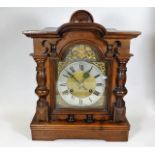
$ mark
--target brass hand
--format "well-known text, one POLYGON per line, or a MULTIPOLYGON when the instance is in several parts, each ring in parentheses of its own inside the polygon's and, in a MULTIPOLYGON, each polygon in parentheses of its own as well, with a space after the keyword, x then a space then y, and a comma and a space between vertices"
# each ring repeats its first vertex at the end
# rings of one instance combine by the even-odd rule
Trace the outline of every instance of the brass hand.
POLYGON ((83 77, 85 79, 87 79, 89 76, 90 71, 92 70, 93 66, 91 66, 91 67, 88 71, 84 72, 83 77))
POLYGON ((91 68, 87 71, 83 73, 83 79, 80 83, 79 89, 80 88, 84 88, 86 90, 88 89, 84 86, 84 82, 89 76, 89 74, 93 67, 92 65, 91 68))
POLYGON ((83 80, 79 83, 83 83, 90 75, 89 74, 93 67, 92 65, 91 68, 87 71, 83 73, 83 80))
POLYGON ((76 78, 73 74, 68 71, 66 71, 70 77, 74 79, 79 85, 80 83, 80 81, 76 79, 76 78))

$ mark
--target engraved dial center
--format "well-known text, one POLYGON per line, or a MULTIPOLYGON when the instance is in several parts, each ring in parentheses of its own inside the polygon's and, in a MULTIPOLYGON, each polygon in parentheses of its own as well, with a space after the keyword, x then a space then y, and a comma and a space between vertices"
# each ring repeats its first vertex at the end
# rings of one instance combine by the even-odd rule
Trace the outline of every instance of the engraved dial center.
POLYGON ((68 78, 67 82, 67 86, 69 89, 72 95, 80 98, 84 98, 90 96, 92 93, 94 89, 95 91, 96 86, 96 82, 95 78, 91 75, 88 75, 90 76, 85 79, 84 76, 83 78, 84 72, 82 71, 77 71, 73 73, 73 76, 80 82, 75 81, 75 79, 71 77, 68 78))

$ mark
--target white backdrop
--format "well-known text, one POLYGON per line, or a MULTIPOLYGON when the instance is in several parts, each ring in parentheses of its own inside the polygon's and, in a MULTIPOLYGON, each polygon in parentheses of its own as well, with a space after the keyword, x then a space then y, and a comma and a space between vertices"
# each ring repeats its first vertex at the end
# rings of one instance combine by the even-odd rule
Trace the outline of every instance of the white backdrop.
POLYGON ((154 67, 155 63, 155 8, 0 8, 0 69, 1 73, 0 80, 0 145, 3 146, 155 146, 155 71, 154 67), (48 142, 31 141, 31 137, 29 125, 35 111, 37 97, 34 93, 34 88, 36 87, 35 76, 35 64, 33 60, 28 54, 33 52, 33 47, 32 40, 25 37, 22 33, 23 30, 41 29, 45 27, 54 27, 59 26, 65 22, 68 22, 72 13, 79 9, 84 9, 89 11, 94 16, 95 22, 102 24, 107 28, 115 28, 125 30, 137 30, 142 32, 142 35, 131 41, 131 51, 134 55, 128 63, 128 78, 126 86, 127 86, 129 92, 125 98, 127 109, 127 116, 131 125, 129 140, 128 142, 107 142, 99 140, 59 140, 48 142))

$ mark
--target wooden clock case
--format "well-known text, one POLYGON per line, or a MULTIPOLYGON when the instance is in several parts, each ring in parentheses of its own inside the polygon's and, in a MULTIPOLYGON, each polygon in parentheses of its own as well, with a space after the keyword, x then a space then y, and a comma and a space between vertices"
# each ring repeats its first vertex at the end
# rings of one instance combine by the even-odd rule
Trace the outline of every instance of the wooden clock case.
POLYGON ((47 28, 40 31, 24 31, 25 36, 33 38, 34 52, 32 55, 37 65, 36 69, 37 71, 37 86, 35 91, 39 98, 37 102, 36 112, 31 123, 32 140, 44 140, 67 139, 101 139, 109 141, 127 141, 130 126, 126 118, 126 111, 125 102, 122 98, 127 94, 127 90, 125 86, 126 80, 126 65, 132 55, 130 52, 130 40, 140 35, 140 32, 134 31, 118 31, 114 29, 107 29, 101 25, 94 22, 92 15, 88 12, 83 10, 79 10, 72 15, 69 23, 64 24, 58 28, 47 28), (101 61, 109 61, 109 67, 108 76, 109 80, 107 94, 107 111, 92 109, 81 110, 79 109, 62 109, 56 108, 56 84, 57 68, 56 64, 60 59, 62 62, 66 54, 65 49, 72 44, 78 43, 80 42, 84 42, 96 47, 101 61))

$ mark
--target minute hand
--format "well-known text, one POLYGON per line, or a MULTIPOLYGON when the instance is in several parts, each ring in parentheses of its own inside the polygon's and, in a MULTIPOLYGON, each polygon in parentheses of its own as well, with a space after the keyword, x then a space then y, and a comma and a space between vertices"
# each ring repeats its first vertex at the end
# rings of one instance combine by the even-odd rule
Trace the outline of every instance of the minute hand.
POLYGON ((93 67, 92 65, 91 67, 88 71, 84 72, 83 77, 83 79, 81 83, 83 83, 90 75, 89 74, 93 67))

